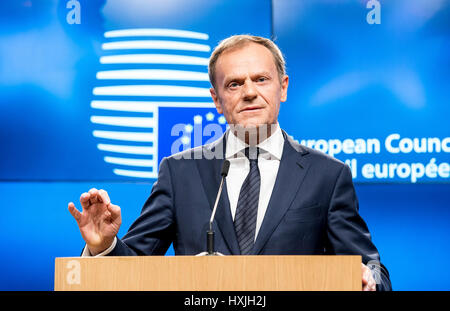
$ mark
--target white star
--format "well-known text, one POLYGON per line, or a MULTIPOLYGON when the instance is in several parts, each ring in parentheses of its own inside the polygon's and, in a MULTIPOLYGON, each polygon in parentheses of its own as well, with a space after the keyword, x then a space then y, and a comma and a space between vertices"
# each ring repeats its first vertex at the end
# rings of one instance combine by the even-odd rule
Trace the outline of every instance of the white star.
POLYGON ((200 124, 202 123, 202 119, 203 119, 201 115, 196 115, 195 117, 194 115, 193 121, 194 119, 194 124, 200 124))
POLYGON ((224 116, 220 116, 218 119, 219 124, 225 124, 226 122, 226 120, 224 116))
POLYGON ((181 142, 185 145, 188 145, 190 142, 190 138, 186 136, 184 136, 181 138, 181 142))
POLYGON ((206 120, 209 121, 213 121, 214 119, 214 114, 211 112, 210 112, 206 114, 206 120))

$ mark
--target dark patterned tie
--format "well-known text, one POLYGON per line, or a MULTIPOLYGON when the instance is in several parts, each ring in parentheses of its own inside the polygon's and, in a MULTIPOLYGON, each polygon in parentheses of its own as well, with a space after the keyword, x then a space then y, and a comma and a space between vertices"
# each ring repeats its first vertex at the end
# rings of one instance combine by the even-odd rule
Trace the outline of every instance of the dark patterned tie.
POLYGON ((260 188, 260 174, 258 166, 258 160, 259 148, 245 148, 245 154, 250 162, 250 170, 241 188, 238 200, 234 223, 235 231, 242 255, 247 255, 251 253, 254 244, 256 225, 260 188))

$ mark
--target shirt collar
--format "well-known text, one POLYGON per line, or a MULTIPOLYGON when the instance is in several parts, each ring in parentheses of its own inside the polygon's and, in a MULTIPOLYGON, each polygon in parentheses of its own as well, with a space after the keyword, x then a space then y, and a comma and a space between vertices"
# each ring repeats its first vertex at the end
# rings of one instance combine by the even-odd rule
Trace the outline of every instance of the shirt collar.
MULTIPOLYGON (((269 153, 271 158, 276 158, 274 159, 281 160, 282 155, 284 143, 284 138, 281 129, 277 123, 275 132, 268 138, 263 141, 256 146, 261 149, 261 154, 265 152, 269 153)), ((228 159, 234 157, 240 156, 244 156, 242 152, 249 145, 240 139, 233 133, 229 130, 228 132, 226 144, 226 152, 225 157, 228 159)))

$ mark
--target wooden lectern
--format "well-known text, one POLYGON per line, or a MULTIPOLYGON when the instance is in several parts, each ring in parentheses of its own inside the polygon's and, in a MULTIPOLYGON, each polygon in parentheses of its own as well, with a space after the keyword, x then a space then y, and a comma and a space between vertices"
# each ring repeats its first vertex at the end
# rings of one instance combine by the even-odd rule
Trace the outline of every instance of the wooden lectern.
POLYGON ((362 286, 361 256, 198 256, 139 256, 135 257, 89 257, 55 258, 55 291, 61 291, 129 291, 249 291, 360 291, 362 286))

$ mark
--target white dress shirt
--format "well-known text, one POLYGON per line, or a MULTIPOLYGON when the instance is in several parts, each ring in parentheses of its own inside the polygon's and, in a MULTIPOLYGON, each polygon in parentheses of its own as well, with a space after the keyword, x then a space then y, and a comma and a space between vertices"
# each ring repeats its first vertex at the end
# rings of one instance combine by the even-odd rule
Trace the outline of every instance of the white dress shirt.
MULTIPOLYGON (((261 178, 255 237, 256 238, 264 218, 274 186, 279 167, 284 145, 284 138, 278 123, 275 132, 269 137, 257 145, 260 150, 258 158, 258 166, 261 178)), ((226 178, 226 183, 232 217, 234 221, 239 196, 242 185, 250 170, 250 163, 248 159, 245 155, 243 150, 249 146, 230 131, 227 138, 225 158, 230 161, 230 167, 229 172, 226 178)))
MULTIPOLYGON (((272 194, 282 155, 284 143, 284 138, 281 129, 277 123, 276 129, 272 135, 257 145, 260 150, 258 158, 258 166, 261 178, 255 237, 256 239, 262 223, 272 194)), ((229 172, 226 178, 226 184, 232 217, 234 219, 241 187, 250 170, 250 163, 243 151, 249 146, 243 141, 237 137, 230 131, 228 131, 227 137, 225 158, 230 161, 230 167, 229 172)), ((115 237, 112 245, 103 252, 95 256, 105 256, 113 250, 117 242, 115 237)), ((83 257, 92 256, 86 246, 82 254, 83 257)))

